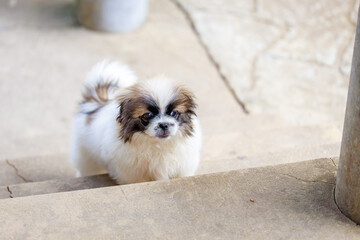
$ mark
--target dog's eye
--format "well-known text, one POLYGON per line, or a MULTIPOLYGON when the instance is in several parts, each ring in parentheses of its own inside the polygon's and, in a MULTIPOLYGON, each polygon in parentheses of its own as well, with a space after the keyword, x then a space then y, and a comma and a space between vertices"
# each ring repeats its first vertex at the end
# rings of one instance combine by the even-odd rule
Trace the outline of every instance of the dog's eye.
POLYGON ((154 117, 154 114, 152 112, 148 112, 144 114, 141 116, 141 118, 142 120, 147 121, 148 121, 154 117))
POLYGON ((172 111, 171 111, 169 115, 175 118, 177 118, 177 117, 179 114, 179 112, 175 110, 174 110, 172 111))

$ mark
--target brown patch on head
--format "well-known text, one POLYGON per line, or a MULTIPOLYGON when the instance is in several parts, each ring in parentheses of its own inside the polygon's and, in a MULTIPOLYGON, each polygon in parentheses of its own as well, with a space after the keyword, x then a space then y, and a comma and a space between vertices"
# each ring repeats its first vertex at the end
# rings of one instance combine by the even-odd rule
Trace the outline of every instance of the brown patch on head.
POLYGON ((120 130, 119 134, 120 138, 124 140, 125 143, 131 140, 133 135, 137 132, 142 132, 145 130, 148 122, 140 117, 146 113, 151 112, 155 115, 159 113, 159 109, 155 101, 145 92, 140 90, 139 85, 134 85, 128 89, 123 92, 117 99, 119 103, 120 107, 120 111, 117 120, 120 125, 120 130))
POLYGON ((131 112, 133 118, 137 118, 141 116, 147 112, 149 112, 148 107, 144 104, 141 103, 141 101, 140 99, 137 100, 140 100, 140 101, 136 102, 133 106, 134 108, 132 112, 132 114, 131 112), (137 107, 137 108, 135 107, 136 105, 137 107))
POLYGON ((107 82, 103 83, 99 83, 94 87, 87 87, 84 93, 83 94, 83 100, 81 104, 88 103, 97 103, 98 107, 88 112, 84 113, 88 115, 86 123, 89 124, 91 123, 94 117, 94 114, 101 108, 105 105, 106 105, 109 100, 109 95, 110 91, 116 88, 116 85, 110 82, 107 82))
POLYGON ((194 131, 193 127, 192 118, 195 114, 196 117, 195 111, 196 107, 195 98, 191 91, 181 86, 179 86, 176 90, 176 94, 173 100, 167 107, 166 112, 167 110, 167 114, 171 114, 170 113, 175 110, 179 113, 177 120, 179 121, 180 127, 180 131, 182 131, 185 136, 192 136, 194 131))
POLYGON ((183 87, 179 87, 178 89, 178 93, 173 103, 175 107, 175 110, 186 113, 195 114, 194 111, 196 107, 196 104, 194 100, 195 98, 191 91, 183 87))

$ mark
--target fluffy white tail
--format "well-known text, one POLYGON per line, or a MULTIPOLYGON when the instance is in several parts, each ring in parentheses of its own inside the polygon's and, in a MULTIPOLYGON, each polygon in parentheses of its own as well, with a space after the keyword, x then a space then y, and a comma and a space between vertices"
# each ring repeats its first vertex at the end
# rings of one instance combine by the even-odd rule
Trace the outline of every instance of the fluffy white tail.
POLYGON ((100 62, 93 67, 87 75, 85 82, 85 90, 83 94, 83 100, 80 109, 82 113, 90 114, 95 112, 109 101, 113 99, 113 93, 115 89, 127 87, 133 85, 137 80, 137 78, 132 70, 125 65, 118 62, 110 62, 106 60, 100 62))

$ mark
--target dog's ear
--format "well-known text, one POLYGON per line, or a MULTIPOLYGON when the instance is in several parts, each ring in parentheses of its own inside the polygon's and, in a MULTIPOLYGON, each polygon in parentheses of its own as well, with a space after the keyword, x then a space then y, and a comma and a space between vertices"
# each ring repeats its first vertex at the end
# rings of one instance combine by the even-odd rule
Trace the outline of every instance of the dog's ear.
POLYGON ((181 129, 182 133, 186 136, 192 136, 194 131, 194 128, 192 120, 193 116, 196 116, 195 110, 197 106, 195 102, 195 98, 193 93, 185 87, 182 86, 178 88, 176 97, 174 103, 174 104, 178 110, 179 109, 181 113, 179 119, 181 129))
POLYGON ((130 130, 133 128, 133 122, 131 108, 131 98, 124 91, 117 99, 117 101, 119 105, 119 112, 117 117, 117 121, 120 127, 119 130, 119 138, 123 140, 125 143, 131 141, 132 136, 134 132, 130 130))
POLYGON ((189 90, 185 88, 182 88, 180 92, 180 93, 183 97, 183 101, 186 108, 186 113, 190 115, 196 115, 195 112, 195 108, 196 110, 197 104, 195 102, 195 97, 193 93, 189 90))
POLYGON ((194 115, 196 116, 195 111, 195 110, 197 106, 195 102, 195 98, 193 93, 188 89, 182 86, 181 86, 179 87, 178 87, 176 96, 174 101, 173 104, 179 111, 189 116, 194 115))
POLYGON ((124 91, 117 97, 117 101, 119 105, 119 112, 117 117, 117 121, 120 127, 119 133, 119 137, 126 143, 131 141, 132 137, 136 132, 140 132, 145 130, 144 126, 141 123, 141 121, 137 115, 141 104, 134 94, 134 92, 130 90, 124 91))
POLYGON ((131 116, 131 113, 128 111, 131 109, 127 108, 127 107, 130 101, 129 97, 127 97, 126 93, 123 93, 117 97, 117 102, 119 105, 118 104, 119 112, 117 117, 117 121, 120 125, 121 124, 125 123, 128 118, 128 116, 131 116))

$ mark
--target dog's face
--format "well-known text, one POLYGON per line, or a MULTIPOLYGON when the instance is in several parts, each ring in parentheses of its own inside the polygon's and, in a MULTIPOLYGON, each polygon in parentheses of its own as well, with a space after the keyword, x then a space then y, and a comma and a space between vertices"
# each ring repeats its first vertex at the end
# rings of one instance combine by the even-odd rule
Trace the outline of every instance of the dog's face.
POLYGON ((193 132, 193 127, 192 118, 195 114, 194 110, 196 106, 193 95, 190 91, 179 85, 174 83, 163 77, 160 77, 140 82, 134 85, 122 92, 117 99, 119 103, 120 107, 119 115, 117 120, 120 126, 120 138, 126 142, 130 141, 135 133, 140 133, 139 138, 142 134, 159 140, 166 140, 178 135, 186 137, 191 136, 193 132))

